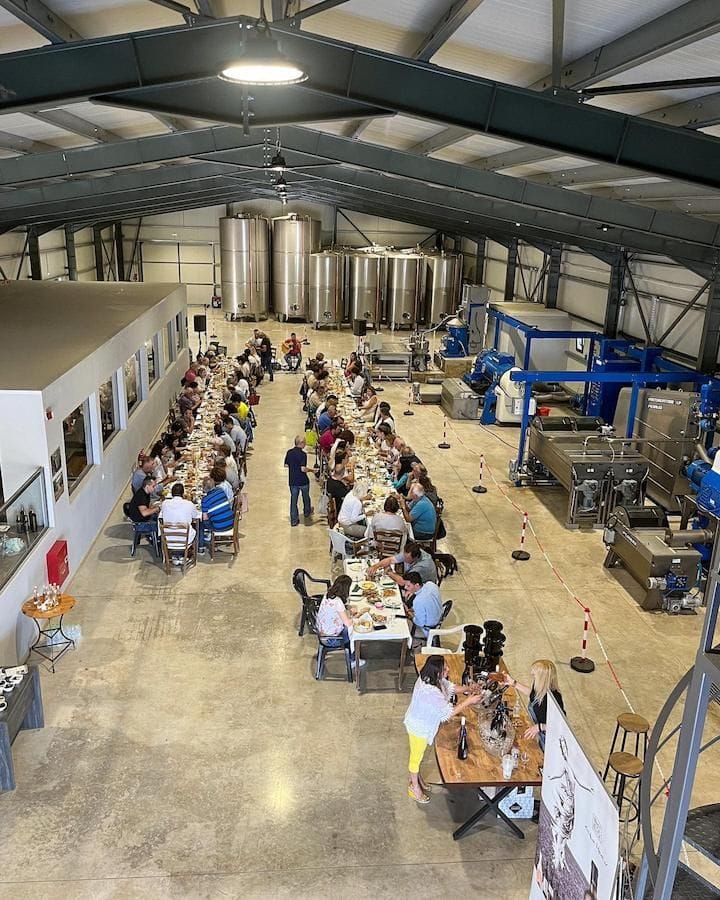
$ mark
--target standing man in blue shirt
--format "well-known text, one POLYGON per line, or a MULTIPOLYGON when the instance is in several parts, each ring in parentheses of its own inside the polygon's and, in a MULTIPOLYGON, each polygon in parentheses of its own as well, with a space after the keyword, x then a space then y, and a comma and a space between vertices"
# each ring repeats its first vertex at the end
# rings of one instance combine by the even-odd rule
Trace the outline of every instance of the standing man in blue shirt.
POLYGON ((306 445, 304 436, 297 435, 294 441, 294 447, 286 452, 284 464, 288 469, 290 494, 290 522, 293 527, 299 525, 298 498, 302 493, 303 505, 303 514, 306 520, 310 518, 314 510, 311 505, 308 474, 307 455, 304 449, 306 445))

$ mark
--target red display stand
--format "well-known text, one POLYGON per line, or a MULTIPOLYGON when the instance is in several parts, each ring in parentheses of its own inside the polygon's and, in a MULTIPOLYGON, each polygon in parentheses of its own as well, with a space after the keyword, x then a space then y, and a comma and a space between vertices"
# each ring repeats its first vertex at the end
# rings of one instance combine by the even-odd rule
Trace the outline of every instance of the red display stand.
POLYGON ((62 586, 69 574, 69 567, 67 541, 63 540, 58 540, 51 547, 46 556, 46 561, 48 577, 48 583, 62 586))

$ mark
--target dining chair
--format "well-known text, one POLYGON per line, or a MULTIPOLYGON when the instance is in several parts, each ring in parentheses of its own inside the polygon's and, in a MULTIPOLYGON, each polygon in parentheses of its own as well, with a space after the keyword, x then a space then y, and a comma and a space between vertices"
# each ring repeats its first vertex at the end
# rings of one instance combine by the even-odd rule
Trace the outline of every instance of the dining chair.
POLYGON ((215 559, 215 552, 219 547, 226 546, 231 546, 233 555, 239 554, 239 524, 242 518, 242 512, 239 508, 234 511, 234 519, 232 528, 222 531, 211 530, 210 535, 210 558, 215 559))
POLYGON ((331 584, 329 579, 319 579, 312 576, 304 569, 298 568, 293 572, 292 581, 293 587, 300 597, 302 605, 300 624, 298 635, 303 636, 306 624, 311 632, 315 631, 315 615, 324 594, 331 584), (325 590, 321 593, 310 593, 309 582, 324 586, 325 590))
POLYGON ((159 525, 159 529, 165 572, 169 576, 173 568, 173 557, 180 557, 182 560, 180 568, 184 575, 189 565, 195 565, 197 561, 195 541, 190 539, 190 525, 186 523, 168 523, 161 521, 159 525))
POLYGON ((460 625, 445 629, 439 628, 430 629, 427 636, 426 643, 419 648, 419 653, 427 655, 462 655, 464 652, 463 646, 465 637, 464 632, 465 624, 460 625), (453 649, 441 646, 440 641, 444 638, 451 635, 459 635, 459 641, 456 647, 453 649))
POLYGON ((373 529, 373 539, 379 554, 381 558, 393 555, 398 555, 402 550, 407 532, 395 530, 373 529))

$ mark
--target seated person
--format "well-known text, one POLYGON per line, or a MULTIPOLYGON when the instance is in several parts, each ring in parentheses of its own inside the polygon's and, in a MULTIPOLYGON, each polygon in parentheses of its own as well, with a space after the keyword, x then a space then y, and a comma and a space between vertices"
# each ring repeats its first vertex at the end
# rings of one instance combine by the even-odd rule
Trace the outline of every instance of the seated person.
POLYGON ((292 371, 298 370, 300 365, 302 348, 300 342, 297 338, 294 332, 284 341, 281 348, 288 368, 292 371))
POLYGON ((402 493, 407 493, 408 488, 407 484, 413 465, 421 462, 409 445, 404 445, 400 450, 398 456, 393 464, 394 488, 402 493))
POLYGON ((323 412, 324 412, 328 405, 333 404, 337 405, 338 396, 334 394, 328 394, 325 401, 319 405, 316 411, 316 417, 319 419, 323 412))
POLYGON ((153 473, 157 482, 162 483, 170 479, 174 467, 174 463, 170 464, 165 455, 164 441, 160 440, 155 443, 150 451, 149 456, 153 462, 155 467, 153 473))
POLYGON ((337 408, 335 403, 328 402, 323 412, 317 416, 317 424, 319 433, 321 434, 331 426, 337 415, 337 408))
POLYGON ((371 541, 374 539, 374 533, 377 529, 384 531, 399 532, 405 535, 408 531, 408 525, 402 516, 398 514, 399 506, 398 499, 390 495, 384 502, 383 512, 378 512, 369 520, 365 536, 371 541))
POLYGON ((223 427, 233 442, 235 448, 241 451, 245 450, 248 440, 246 430, 226 413, 222 418, 223 427))
POLYGON ((235 444, 229 433, 224 428, 222 423, 216 422, 214 429, 215 437, 212 444, 224 446, 232 454, 234 454, 236 450, 235 444))
POLYGON ((345 477, 345 467, 341 464, 335 466, 327 480, 325 490, 328 496, 335 500, 335 509, 339 511, 345 497, 351 489, 345 477))
POLYGON ((358 360, 357 352, 351 352, 351 353, 344 370, 344 374, 346 378, 349 378, 352 372, 354 367, 358 360))
POLYGON ((362 503, 365 493, 364 485, 356 484, 351 491, 346 495, 338 512, 338 523, 342 528, 343 533, 352 538, 360 538, 364 536, 367 525, 362 503))
POLYGON ((428 541, 434 539, 437 517, 437 513, 435 507, 425 495, 424 490, 420 484, 416 484, 411 489, 408 497, 409 503, 404 498, 400 497, 400 505, 404 518, 412 524, 416 541, 428 541))
POLYGON ((141 487, 142 487, 147 477, 152 475, 155 482, 154 474, 156 467, 155 461, 150 456, 141 456, 138 467, 133 474, 131 480, 131 491, 134 496, 141 487))
POLYGON ((391 408, 389 403, 383 401, 378 404, 377 411, 375 416, 374 423, 376 428, 380 425, 384 424, 389 426, 392 432, 395 432, 395 421, 391 414, 391 408))
POLYGON ((182 391, 178 400, 178 406, 182 418, 191 430, 194 426, 194 421, 195 411, 200 404, 200 399, 195 390, 191 385, 187 385, 182 391))
MULTIPOLYGON (((327 645, 350 647, 350 637, 349 633, 352 627, 352 622, 345 607, 352 584, 350 576, 342 575, 336 579, 322 599, 316 615, 316 623, 318 635, 322 636, 327 645), (337 642, 326 641, 327 638, 336 638, 337 642)), ((355 662, 354 653, 351 652, 351 663, 355 662)), ((364 665, 366 660, 360 660, 360 666, 364 665)))
POLYGON ((210 472, 210 477, 216 485, 222 489, 226 496, 230 504, 232 504, 234 493, 232 487, 226 477, 225 465, 216 460, 210 472))
MULTIPOLYGON (((192 502, 184 498, 184 485, 176 482, 171 488, 171 497, 163 501, 160 508, 160 517, 165 525, 189 525, 188 538, 188 546, 194 541, 196 533, 192 523, 198 518, 198 512, 192 502)), ((184 550, 183 546, 175 547, 169 544, 169 549, 184 550)))
POLYGON ((225 492, 209 475, 203 482, 203 488, 205 493, 202 499, 201 507, 202 513, 201 545, 200 554, 204 553, 204 547, 209 543, 211 531, 227 531, 233 527, 234 521, 234 514, 225 492))
POLYGON ((319 384, 316 388, 309 393, 306 403, 308 414, 314 417, 319 406, 323 403, 326 393, 324 385, 319 384))
POLYGON ((424 581, 418 572, 411 572, 405 577, 404 586, 406 599, 404 604, 407 617, 412 620, 415 627, 415 633, 427 639, 429 630, 438 626, 441 620, 443 609, 438 586, 433 581, 424 581))
POLYGON ((362 369, 358 362, 353 368, 349 381, 351 394, 356 400, 360 400, 366 383, 362 373, 362 369))
POLYGON ((394 556, 386 557, 368 568, 368 575, 372 575, 381 568, 385 570, 388 576, 399 585, 403 584, 404 578, 390 569, 391 565, 404 564, 404 576, 416 571, 424 581, 437 582, 437 569, 431 556, 413 541, 408 541, 402 552, 394 556))
POLYGON ((225 471, 225 477, 234 491, 239 490, 243 480, 238 469, 236 461, 228 447, 223 444, 217 448, 216 455, 215 464, 219 464, 224 465, 225 471))
POLYGON ((323 453, 329 455, 330 452, 341 431, 341 426, 338 424, 333 424, 320 435, 319 441, 319 445, 323 453))
POLYGON ((363 402, 359 407, 361 414, 360 421, 366 422, 370 421, 374 422, 376 409, 378 404, 378 398, 375 390, 372 386, 368 385, 363 393, 363 402))
POLYGON ((157 535, 157 524, 158 508, 150 499, 156 488, 156 481, 152 475, 147 475, 144 479, 141 486, 133 495, 127 506, 127 515, 135 525, 135 531, 142 534, 157 535))
POLYGON ((417 482, 423 489, 426 496, 437 510, 440 500, 436 489, 426 471, 418 475, 417 482))

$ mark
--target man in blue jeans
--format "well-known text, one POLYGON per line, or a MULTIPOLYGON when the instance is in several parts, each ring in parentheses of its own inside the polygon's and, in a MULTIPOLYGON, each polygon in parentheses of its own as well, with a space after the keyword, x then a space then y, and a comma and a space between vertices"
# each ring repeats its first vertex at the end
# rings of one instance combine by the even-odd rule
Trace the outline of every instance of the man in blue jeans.
POLYGON ((289 475, 290 499, 290 522, 293 527, 299 525, 298 496, 302 493, 303 505, 303 513, 306 520, 310 518, 314 510, 311 505, 307 461, 307 455, 304 449, 306 445, 304 436, 297 435, 294 441, 294 447, 286 452, 284 464, 288 469, 289 475))

